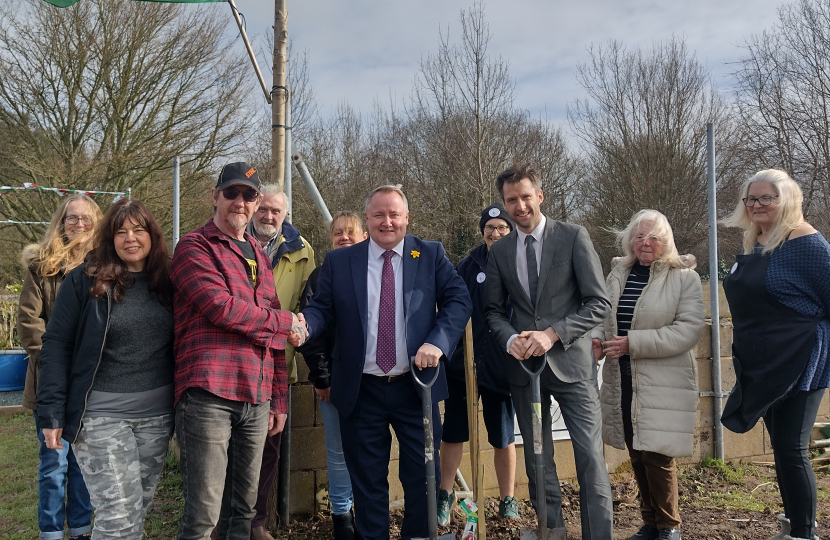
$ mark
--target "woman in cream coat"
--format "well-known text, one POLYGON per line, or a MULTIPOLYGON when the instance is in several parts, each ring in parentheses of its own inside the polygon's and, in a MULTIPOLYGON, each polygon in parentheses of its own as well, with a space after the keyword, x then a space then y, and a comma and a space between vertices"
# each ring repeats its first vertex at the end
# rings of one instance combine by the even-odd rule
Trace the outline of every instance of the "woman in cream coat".
POLYGON ((625 253, 615 264, 606 281, 607 293, 612 302, 612 314, 595 330, 593 343, 596 359, 605 356, 601 394, 604 442, 619 449, 628 449, 641 497, 641 509, 644 525, 630 540, 680 540, 680 521, 675 458, 692 455, 698 394, 695 362, 692 350, 701 336, 704 320, 702 290, 693 255, 679 256, 674 241, 672 230, 665 216, 654 210, 642 210, 635 215, 625 230, 618 234, 618 240, 625 253))

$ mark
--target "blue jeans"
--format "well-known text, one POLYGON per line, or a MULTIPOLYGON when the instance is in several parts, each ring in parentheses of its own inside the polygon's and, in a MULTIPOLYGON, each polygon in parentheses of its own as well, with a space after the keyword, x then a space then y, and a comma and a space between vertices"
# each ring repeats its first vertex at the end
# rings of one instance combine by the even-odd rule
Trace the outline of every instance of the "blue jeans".
POLYGON ((40 443, 38 481, 38 522, 41 540, 62 540, 64 536, 64 524, 66 520, 70 536, 77 536, 91 532, 92 507, 87 489, 74 454, 68 442, 63 440, 63 450, 53 450, 46 447, 37 414, 35 413, 36 432, 40 443))
POLYGON ((329 402, 320 401, 319 405, 323 417, 327 456, 327 466, 329 486, 329 497, 334 515, 342 515, 347 513, 352 509, 353 497, 351 482, 343 451, 342 439, 341 439, 339 414, 336 408, 329 402))

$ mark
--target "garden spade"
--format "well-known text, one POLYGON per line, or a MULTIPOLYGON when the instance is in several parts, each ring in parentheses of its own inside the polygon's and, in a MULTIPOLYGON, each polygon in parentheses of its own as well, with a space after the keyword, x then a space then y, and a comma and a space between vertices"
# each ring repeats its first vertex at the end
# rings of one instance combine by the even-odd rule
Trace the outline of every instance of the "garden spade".
MULTIPOLYGON (((520 530, 520 540, 567 540, 565 527, 552 529, 547 526, 547 505, 545 489, 542 425, 542 412, 540 378, 542 372, 546 366, 545 357, 534 357, 530 359, 519 362, 521 366, 530 377, 531 381, 533 420, 532 426, 536 491, 536 508, 538 525, 536 529, 524 528, 520 530), (537 370, 530 370, 525 364, 535 359, 541 359, 540 366, 537 370)), ((527 443, 524 450, 527 451, 527 443)))
POLYGON ((425 448, 425 466, 426 470, 428 526, 430 540, 456 540, 455 535, 450 533, 437 537, 437 499, 434 443, 433 434, 431 389, 440 372, 440 366, 434 369, 431 379, 427 382, 422 381, 417 374, 419 370, 415 367, 415 356, 410 359, 412 375, 416 382, 422 389, 422 402, 425 448))

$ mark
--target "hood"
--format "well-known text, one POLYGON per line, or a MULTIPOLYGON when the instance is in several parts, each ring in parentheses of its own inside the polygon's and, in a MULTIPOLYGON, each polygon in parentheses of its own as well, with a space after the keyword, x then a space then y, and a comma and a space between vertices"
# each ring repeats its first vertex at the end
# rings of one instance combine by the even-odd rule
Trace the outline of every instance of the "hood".
POLYGON ((31 264, 36 258, 38 254, 40 248, 40 244, 30 244, 25 247, 22 251, 20 260, 24 268, 28 268, 31 264))

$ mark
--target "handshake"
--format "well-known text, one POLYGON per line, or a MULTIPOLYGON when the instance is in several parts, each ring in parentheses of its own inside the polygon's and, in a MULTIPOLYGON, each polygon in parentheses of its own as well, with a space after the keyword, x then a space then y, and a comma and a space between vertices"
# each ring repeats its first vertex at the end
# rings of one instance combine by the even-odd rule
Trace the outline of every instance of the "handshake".
POLYGON ((292 314, 293 320, 291 330, 287 339, 288 344, 294 347, 298 347, 304 343, 308 337, 309 333, 307 327, 306 322, 302 313, 297 314, 292 314))

